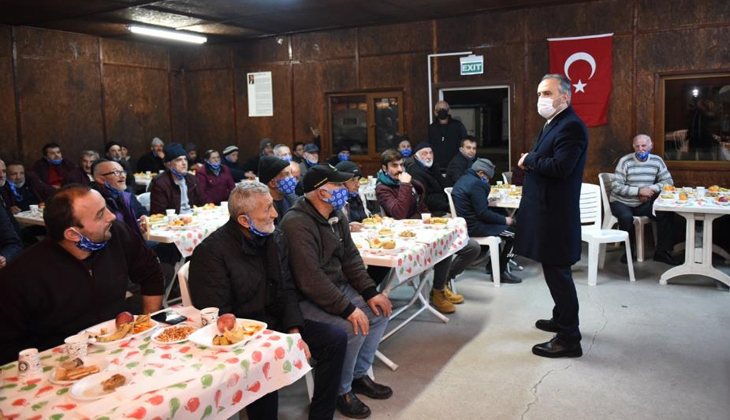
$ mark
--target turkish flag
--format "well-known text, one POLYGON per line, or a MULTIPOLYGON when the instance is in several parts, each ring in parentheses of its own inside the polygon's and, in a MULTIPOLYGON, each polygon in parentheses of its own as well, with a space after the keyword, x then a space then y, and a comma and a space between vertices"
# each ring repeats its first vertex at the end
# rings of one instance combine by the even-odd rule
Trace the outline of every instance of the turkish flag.
POLYGON ((572 105, 575 111, 583 120, 587 126, 599 126, 606 123, 612 84, 612 48, 613 34, 604 34, 591 36, 568 38, 549 38, 550 72, 564 75, 570 79, 573 86, 572 91, 572 105))

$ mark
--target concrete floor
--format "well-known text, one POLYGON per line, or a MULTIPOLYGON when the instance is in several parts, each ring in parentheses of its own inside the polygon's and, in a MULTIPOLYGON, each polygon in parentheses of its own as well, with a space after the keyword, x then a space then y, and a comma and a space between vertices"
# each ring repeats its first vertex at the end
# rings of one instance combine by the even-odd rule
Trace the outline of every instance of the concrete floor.
MULTIPOLYGON (((373 419, 730 419, 730 293, 707 278, 683 277, 663 287, 658 284, 659 275, 669 266, 651 261, 635 264, 637 283, 629 284, 626 266, 618 262, 621 253, 609 251, 606 267, 599 272, 598 286, 587 286, 587 262, 585 258, 573 268, 580 301, 584 356, 578 359, 544 359, 531 354, 531 345, 549 340, 552 335, 534 328, 535 319, 549 317, 552 302, 538 265, 524 259, 523 283, 495 289, 484 273, 476 270, 467 271, 458 281, 457 290, 467 298, 446 325, 424 313, 379 348, 401 366, 396 372, 377 361, 374 366, 375 379, 394 388, 394 397, 383 402, 362 398, 373 410, 373 419)), ((302 380, 280 392, 280 419, 305 419, 307 411, 306 389, 302 380)), ((394 297, 406 298, 410 291, 404 289, 394 297)))

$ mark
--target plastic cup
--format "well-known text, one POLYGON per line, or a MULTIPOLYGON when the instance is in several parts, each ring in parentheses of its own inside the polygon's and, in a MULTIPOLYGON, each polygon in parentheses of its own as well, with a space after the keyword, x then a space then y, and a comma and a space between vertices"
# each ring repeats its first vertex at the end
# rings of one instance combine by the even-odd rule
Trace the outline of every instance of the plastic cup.
POLYGON ((421 216, 423 223, 429 224, 431 219, 431 214, 429 213, 422 213, 421 216))
POLYGON ((69 358, 73 359, 76 358, 83 358, 87 356, 88 344, 88 336, 84 334, 79 334, 68 337, 64 340, 65 346, 65 351, 69 358))
POLYGON ((21 380, 37 377, 42 374, 42 369, 38 350, 35 348, 31 348, 23 350, 19 353, 18 364, 18 375, 21 380))
POLYGON ((201 326, 204 327, 210 324, 215 324, 217 320, 219 312, 219 308, 215 307, 209 307, 201 310, 200 312, 201 322, 201 326))
POLYGON ((37 205, 30 205, 29 208, 32 213, 35 213, 39 212, 39 206, 37 205))

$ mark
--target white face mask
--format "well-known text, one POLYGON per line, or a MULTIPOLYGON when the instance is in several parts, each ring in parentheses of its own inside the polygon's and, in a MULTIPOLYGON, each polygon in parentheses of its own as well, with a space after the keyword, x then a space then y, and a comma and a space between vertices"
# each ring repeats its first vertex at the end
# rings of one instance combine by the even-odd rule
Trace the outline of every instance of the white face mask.
POLYGON ((555 113, 556 109, 553 105, 553 98, 538 98, 537 108, 538 112, 543 118, 548 119, 555 113))

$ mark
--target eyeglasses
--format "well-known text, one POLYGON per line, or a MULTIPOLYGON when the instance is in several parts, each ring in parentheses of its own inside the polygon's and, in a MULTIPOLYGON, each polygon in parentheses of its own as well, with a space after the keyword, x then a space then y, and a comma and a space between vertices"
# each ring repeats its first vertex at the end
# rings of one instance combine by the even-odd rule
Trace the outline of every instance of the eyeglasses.
POLYGON ((105 176, 113 175, 118 177, 123 175, 127 175, 125 171, 114 171, 106 173, 100 175, 105 176))

